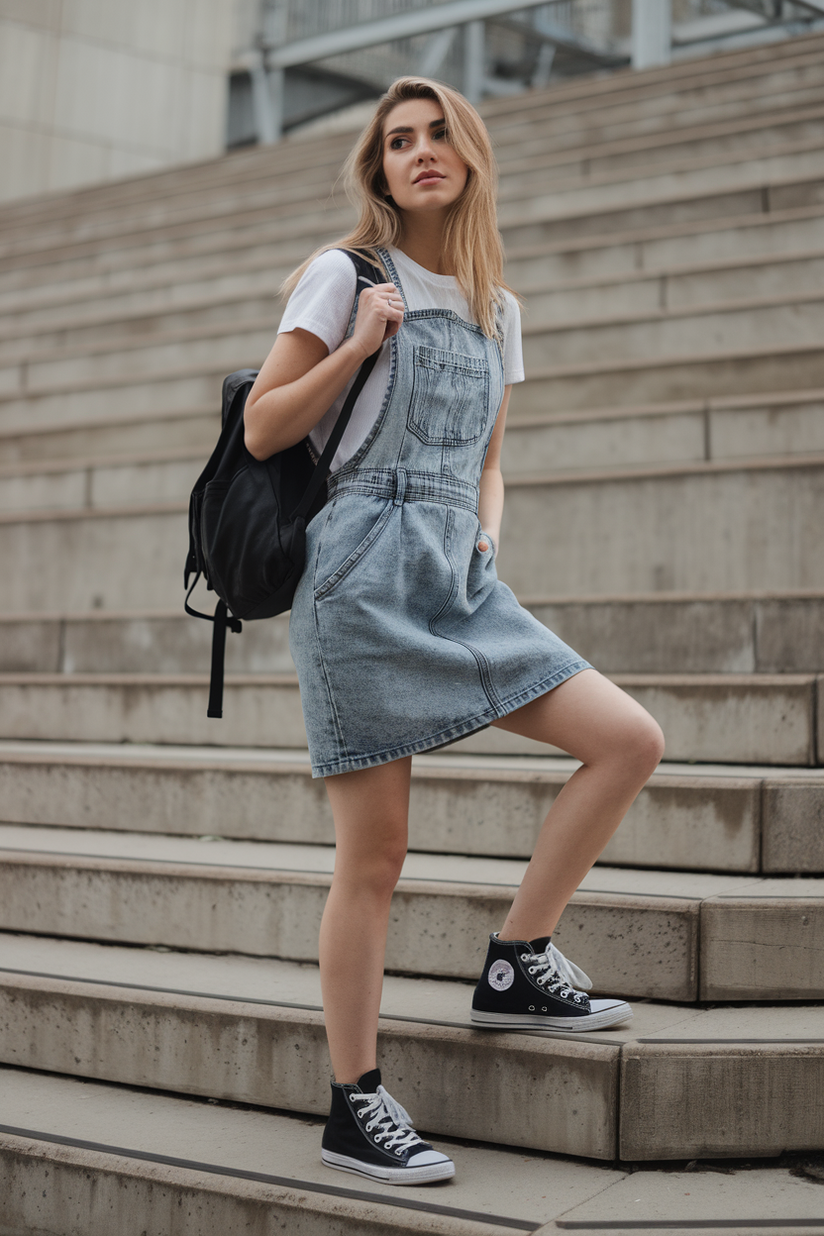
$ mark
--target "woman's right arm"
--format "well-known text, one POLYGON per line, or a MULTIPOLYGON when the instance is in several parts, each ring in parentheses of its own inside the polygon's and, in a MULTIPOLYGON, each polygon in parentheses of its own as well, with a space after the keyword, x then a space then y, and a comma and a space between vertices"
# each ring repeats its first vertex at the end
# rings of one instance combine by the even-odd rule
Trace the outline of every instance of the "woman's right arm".
POLYGON ((353 334, 331 353, 319 337, 301 328, 279 334, 249 394, 244 413, 246 447, 255 458, 262 460, 302 440, 322 418, 355 374, 365 359, 378 349, 385 340, 396 333, 403 320, 403 309, 391 308, 387 298, 390 293, 399 299, 398 291, 391 283, 363 289, 359 297, 358 310, 353 334))

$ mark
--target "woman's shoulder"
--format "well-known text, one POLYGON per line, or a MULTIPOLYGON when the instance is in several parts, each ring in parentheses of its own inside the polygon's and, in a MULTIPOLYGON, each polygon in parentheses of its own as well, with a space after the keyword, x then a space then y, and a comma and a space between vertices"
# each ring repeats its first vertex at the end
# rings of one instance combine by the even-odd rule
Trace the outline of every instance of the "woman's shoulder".
POLYGON ((357 276, 354 264, 348 253, 342 249, 332 248, 323 251, 312 258, 306 267, 296 288, 323 283, 338 286, 344 285, 353 291, 355 286, 357 276))

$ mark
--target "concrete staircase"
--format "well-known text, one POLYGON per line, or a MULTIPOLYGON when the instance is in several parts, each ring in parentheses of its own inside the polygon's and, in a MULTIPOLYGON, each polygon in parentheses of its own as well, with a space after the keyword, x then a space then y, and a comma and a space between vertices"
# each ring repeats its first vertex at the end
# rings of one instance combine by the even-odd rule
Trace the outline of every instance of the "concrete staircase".
MULTIPOLYGON (((381 1029, 383 1071, 424 1130, 453 1143, 461 1174, 447 1189, 393 1192, 323 1172, 316 1157, 329 1076, 316 963, 317 927, 334 860, 325 787, 311 779, 284 618, 229 636, 225 720, 205 719, 210 629, 181 614, 188 491, 216 437, 220 382, 226 371, 263 360, 279 317, 278 282, 308 250, 343 229, 350 216, 333 187, 346 142, 323 137, 0 210, 0 571, 0 1236, 22 1233, 427 1232, 478 1233, 656 1225, 655 1173, 625 1194, 626 1163, 776 1155, 824 1148, 824 729, 824 367, 821 356, 824 233, 824 38, 809 39, 567 85, 485 107, 501 165, 501 214, 511 281, 524 295, 528 381, 515 390, 506 448, 508 495, 500 571, 526 605, 651 710, 667 733, 669 754, 566 912, 555 939, 607 992, 632 998, 637 1013, 629 1028, 582 1038, 476 1032, 467 1015, 487 932, 500 924, 545 812, 575 763, 492 730, 415 762, 410 855, 394 902, 381 1029)), ((797 1232, 820 1230, 816 1187, 790 1180, 774 1218, 797 1232)), ((771 1220, 769 1172, 759 1173, 737 1216, 771 1220)), ((728 1214, 704 1187, 703 1231, 729 1230, 728 1214)))

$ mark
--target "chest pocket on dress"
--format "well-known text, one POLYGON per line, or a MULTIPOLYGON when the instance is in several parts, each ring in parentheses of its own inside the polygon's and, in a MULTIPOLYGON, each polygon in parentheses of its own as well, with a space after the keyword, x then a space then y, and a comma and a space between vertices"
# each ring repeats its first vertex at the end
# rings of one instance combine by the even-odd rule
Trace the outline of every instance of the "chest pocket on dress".
POLYGON ((420 441, 428 445, 445 446, 460 446, 473 444, 481 438, 486 428, 489 384, 489 371, 486 359, 426 346, 416 346, 414 350, 413 389, 407 418, 410 429, 420 441))

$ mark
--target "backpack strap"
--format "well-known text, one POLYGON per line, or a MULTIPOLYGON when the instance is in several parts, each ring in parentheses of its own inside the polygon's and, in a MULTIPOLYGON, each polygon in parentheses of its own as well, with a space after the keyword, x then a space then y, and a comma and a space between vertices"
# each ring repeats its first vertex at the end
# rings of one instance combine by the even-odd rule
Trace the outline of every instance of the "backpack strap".
MULTIPOLYGON (((305 518, 327 477, 335 454, 350 420, 356 402, 377 361, 380 347, 362 363, 324 449, 319 459, 305 494, 294 513, 295 517, 305 518)), ((371 286, 381 280, 382 272, 361 254, 343 249, 351 259, 357 271, 356 298, 362 289, 358 285, 362 283, 371 286)))

